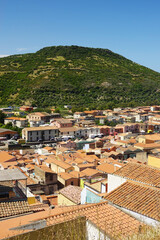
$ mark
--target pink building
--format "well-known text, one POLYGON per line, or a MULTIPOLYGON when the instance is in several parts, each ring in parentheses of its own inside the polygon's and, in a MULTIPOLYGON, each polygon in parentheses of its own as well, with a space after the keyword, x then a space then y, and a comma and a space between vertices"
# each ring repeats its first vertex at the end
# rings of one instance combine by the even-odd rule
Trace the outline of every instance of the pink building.
POLYGON ((62 119, 53 120, 51 123, 51 125, 56 127, 59 128, 66 128, 74 126, 73 125, 73 123, 69 120, 61 118, 62 119))

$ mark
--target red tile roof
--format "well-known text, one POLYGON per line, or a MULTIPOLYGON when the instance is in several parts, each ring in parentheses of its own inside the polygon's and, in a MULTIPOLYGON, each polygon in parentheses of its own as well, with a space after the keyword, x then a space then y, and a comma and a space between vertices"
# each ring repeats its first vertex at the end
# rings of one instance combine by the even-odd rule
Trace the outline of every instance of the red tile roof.
POLYGON ((0 161, 1 163, 9 161, 13 161, 16 160, 16 157, 10 154, 6 151, 0 151, 0 161))
POLYGON ((67 220, 73 219, 79 216, 86 216, 87 220, 91 221, 94 224, 101 230, 105 232, 107 236, 118 239, 123 239, 135 233, 138 233, 141 228, 142 224, 138 221, 132 217, 110 205, 105 202, 98 204, 94 204, 82 205, 66 207, 59 207, 45 211, 31 214, 24 216, 19 217, 12 219, 5 220, 0 222, 0 237, 1 239, 10 237, 19 234, 23 233, 25 231, 15 230, 10 230, 11 226, 15 228, 21 225, 30 224, 31 221, 36 221, 40 219, 47 219, 47 225, 55 224, 68 221, 67 220))
POLYGON ((53 171, 48 167, 44 165, 39 165, 37 166, 36 164, 36 167, 40 168, 41 170, 42 168, 42 171, 50 173, 56 173, 53 171))
POLYGON ((100 172, 108 173, 112 173, 116 171, 116 170, 120 168, 118 167, 108 163, 104 163, 102 164, 97 166, 96 169, 102 171, 100 172))
POLYGON ((73 202, 77 204, 80 204, 81 202, 81 194, 82 188, 81 188, 77 186, 70 185, 64 188, 59 191, 60 193, 61 194, 69 199, 73 202))
POLYGON ((87 168, 84 170, 80 172, 82 173, 86 176, 93 176, 99 174, 100 175, 99 171, 98 171, 95 169, 89 168, 87 168))
POLYGON ((1 218, 17 215, 24 213, 31 212, 30 206, 29 206, 28 202, 24 201, 18 201, 14 202, 1 202, 0 205, 0 218, 1 218))
POLYGON ((147 166, 143 164, 133 163, 129 163, 119 169, 115 172, 112 174, 117 175, 123 177, 127 179, 133 180, 139 182, 140 182, 153 186, 160 188, 160 169, 151 167, 152 166, 147 166))
POLYGON ((78 177, 76 177, 71 174, 67 172, 60 172, 62 173, 58 173, 58 176, 65 180, 74 179, 78 177))
POLYGON ((9 120, 23 121, 26 121, 27 119, 26 118, 14 117, 9 117, 4 119, 9 120))
POLYGON ((154 219, 159 221, 160 219, 160 189, 149 186, 144 185, 131 182, 126 182, 108 194, 105 198, 107 200, 118 206, 125 208, 138 213, 154 219))
POLYGON ((67 207, 61 208, 61 213, 59 212, 49 216, 49 217, 45 218, 47 221, 47 225, 50 225, 59 223, 73 219, 77 217, 78 216, 85 216, 87 220, 88 220, 95 225, 101 230, 105 232, 110 238, 119 239, 123 239, 124 237, 132 235, 134 233, 138 233, 141 223, 137 220, 128 215, 120 210, 110 205, 106 202, 95 204, 82 205, 67 207))
POLYGON ((52 163, 64 169, 74 168, 70 165, 71 164, 66 163, 63 161, 58 160, 54 157, 50 157, 47 159, 51 159, 51 163, 52 163))

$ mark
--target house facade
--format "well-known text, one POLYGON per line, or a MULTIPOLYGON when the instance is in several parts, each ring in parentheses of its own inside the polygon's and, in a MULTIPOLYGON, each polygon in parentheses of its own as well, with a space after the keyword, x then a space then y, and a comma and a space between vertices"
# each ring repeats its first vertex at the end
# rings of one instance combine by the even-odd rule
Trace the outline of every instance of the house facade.
POLYGON ((33 112, 35 113, 31 113, 27 115, 27 118, 29 122, 32 121, 36 121, 36 122, 40 121, 45 123, 50 121, 51 117, 51 115, 45 112, 33 112))
POLYGON ((28 142, 46 141, 49 141, 59 136, 59 130, 55 127, 51 126, 47 126, 45 127, 36 127, 24 128, 22 131, 22 138, 24 139, 28 142))
POLYGON ((27 119, 25 118, 13 117, 9 117, 4 119, 4 124, 6 124, 11 123, 13 125, 11 126, 16 126, 20 128, 26 127, 28 123, 27 119))
POLYGON ((56 119, 58 120, 53 120, 51 121, 51 125, 56 127, 59 128, 68 128, 72 127, 73 123, 69 120, 65 119, 56 119))

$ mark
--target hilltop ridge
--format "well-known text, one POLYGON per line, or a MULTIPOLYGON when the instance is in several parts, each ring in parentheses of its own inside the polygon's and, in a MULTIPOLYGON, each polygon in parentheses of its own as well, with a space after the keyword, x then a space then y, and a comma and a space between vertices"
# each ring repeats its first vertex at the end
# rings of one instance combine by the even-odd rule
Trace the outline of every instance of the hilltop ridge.
POLYGON ((93 48, 74 46, 54 46, 52 47, 46 47, 40 50, 35 53, 16 55, 11 56, 0 59, 0 105, 9 104, 30 104, 42 107, 55 105, 69 104, 79 106, 84 106, 91 108, 106 108, 116 106, 129 106, 160 104, 160 74, 150 69, 135 63, 128 59, 107 49, 93 48))

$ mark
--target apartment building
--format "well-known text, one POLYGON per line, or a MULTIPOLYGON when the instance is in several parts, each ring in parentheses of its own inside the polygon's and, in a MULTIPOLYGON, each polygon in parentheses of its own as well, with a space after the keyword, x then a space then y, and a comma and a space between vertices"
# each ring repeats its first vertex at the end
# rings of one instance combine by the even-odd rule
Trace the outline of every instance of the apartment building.
POLYGON ((56 127, 50 126, 45 126, 43 127, 36 127, 24 128, 22 131, 22 138, 26 140, 28 142, 44 141, 48 141, 53 139, 54 138, 59 136, 59 131, 56 127))

